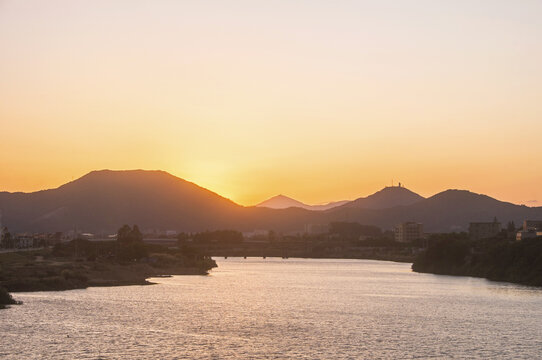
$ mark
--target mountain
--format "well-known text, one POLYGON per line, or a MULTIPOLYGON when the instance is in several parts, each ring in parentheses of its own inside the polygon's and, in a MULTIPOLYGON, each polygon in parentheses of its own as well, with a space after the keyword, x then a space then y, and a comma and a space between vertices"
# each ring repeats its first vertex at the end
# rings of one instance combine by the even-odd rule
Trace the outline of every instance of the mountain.
POLYGON ((229 224, 229 220, 241 207, 233 202, 195 184, 181 179, 162 171, 145 171, 141 170, 123 171, 102 170, 92 172, 74 181, 54 189, 30 193, 0 193, 0 206, 3 216, 3 222, 11 228, 21 231, 65 231, 75 228, 95 232, 113 232, 122 224, 139 224, 143 228, 175 229, 180 228, 192 229, 212 218, 218 226, 229 224))
POLYGON ((439 232, 468 231, 469 222, 490 222, 496 217, 505 226, 508 221, 514 221, 517 227, 526 219, 542 219, 542 207, 529 207, 500 201, 485 195, 475 193, 465 190, 447 190, 426 199, 422 199, 408 205, 401 205, 388 208, 367 208, 348 206, 343 206, 329 211, 330 219, 336 221, 355 221, 365 224, 375 225, 389 230, 396 224, 407 221, 413 221, 423 223, 425 232, 439 232))
POLYGON ((530 207, 503 202, 487 196, 463 190, 447 190, 426 199, 405 188, 393 187, 385 188, 372 195, 323 211, 313 211, 314 207, 285 197, 274 199, 280 204, 296 204, 292 207, 277 209, 262 206, 244 207, 211 191, 162 171, 145 171, 141 170, 121 171, 102 170, 92 172, 74 181, 53 189, 29 193, 16 193, 0 192, 0 208, 3 223, 13 232, 65 232, 76 228, 81 231, 95 233, 113 233, 124 224, 137 224, 143 229, 175 230, 190 232, 223 229, 233 229, 241 231, 272 230, 283 232, 302 232, 306 224, 327 224, 332 221, 348 221, 390 229, 400 222, 415 221, 423 223, 427 232, 467 231, 469 222, 482 221, 492 221, 495 216, 505 225, 507 221, 513 221, 519 226, 524 219, 542 219, 542 207, 530 207), (309 210, 298 205, 309 206, 309 210))
POLYGON ((326 204, 316 205, 309 205, 301 202, 289 197, 282 195, 277 195, 260 203, 255 206, 258 207, 263 207, 275 209, 285 209, 293 207, 307 209, 305 210, 321 211, 330 209, 339 206, 344 205, 350 201, 341 201, 331 202, 326 204))
POLYGON ((397 186, 390 187, 386 187, 379 191, 367 197, 359 198, 342 206, 349 207, 371 209, 384 209, 399 206, 405 206, 413 204, 425 199, 423 197, 403 187, 397 186))
POLYGON ((101 170, 92 172, 76 180, 54 189, 28 193, 18 193, 0 192, 0 208, 3 224, 7 226, 11 232, 65 232, 75 229, 83 232, 111 234, 124 224, 138 224, 142 230, 175 230, 189 232, 224 229, 233 229, 241 231, 252 231, 256 229, 276 229, 282 231, 301 231, 304 225, 313 221, 313 212, 298 208, 290 208, 281 210, 241 206, 213 192, 163 171, 130 170, 126 171, 101 170))
POLYGON ((426 223, 428 230, 436 230, 451 231, 459 229, 464 230, 468 230, 468 222, 490 222, 495 216, 500 221, 505 228, 507 221, 514 221, 517 227, 526 219, 542 219, 542 207, 529 207, 522 205, 518 205, 507 202, 500 201, 486 195, 474 193, 466 190, 446 190, 409 207, 410 213, 422 222, 426 223))
POLYGON ((282 195, 277 195, 266 200, 256 205, 256 207, 263 207, 275 209, 284 209, 292 207, 305 208, 309 207, 309 205, 303 203, 292 198, 282 195))

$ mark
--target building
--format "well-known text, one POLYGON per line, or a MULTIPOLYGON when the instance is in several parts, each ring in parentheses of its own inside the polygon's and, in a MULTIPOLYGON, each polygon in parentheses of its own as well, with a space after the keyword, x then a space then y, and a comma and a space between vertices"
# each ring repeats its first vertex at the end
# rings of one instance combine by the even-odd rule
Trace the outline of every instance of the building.
POLYGON ((542 236, 542 220, 524 220, 523 225, 523 229, 517 232, 516 236, 516 240, 519 241, 531 238, 534 238, 542 236))
POLYGON ((530 229, 526 231, 524 230, 517 232, 516 236, 516 240, 519 241, 531 238, 541 237, 542 235, 542 231, 538 231, 533 229, 530 229))
POLYGON ((4 237, 6 233, 7 235, 7 228, 3 227, 2 226, 0 222, 0 247, 4 247, 5 246, 4 241, 4 237))
POLYGON ((21 248, 19 249, 35 247, 34 246, 34 239, 32 235, 26 234, 20 234, 15 237, 15 248, 21 248))
POLYGON ((542 231, 542 220, 524 220, 523 225, 523 231, 535 230, 535 231, 539 230, 542 231))
POLYGON ((411 242, 415 240, 423 238, 423 224, 414 222, 405 222, 396 226, 394 235, 395 237, 395 241, 404 243, 411 242))
POLYGON ((501 232, 501 223, 495 218, 493 222, 474 222, 470 223, 469 228, 469 238, 472 240, 478 240, 483 239, 490 238, 495 236, 501 232))

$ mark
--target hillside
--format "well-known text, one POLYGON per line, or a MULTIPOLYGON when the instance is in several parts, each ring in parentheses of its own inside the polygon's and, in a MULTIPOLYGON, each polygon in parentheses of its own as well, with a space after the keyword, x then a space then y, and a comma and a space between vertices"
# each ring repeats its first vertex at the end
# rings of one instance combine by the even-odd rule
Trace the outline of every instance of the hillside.
POLYGON ((265 208, 243 207, 215 193, 190 182, 161 171, 130 170, 124 171, 101 170, 92 172, 59 188, 29 193, 0 193, 0 207, 3 223, 13 232, 65 232, 77 228, 78 231, 95 233, 114 233, 123 224, 138 224, 142 230, 165 230, 169 229, 190 232, 223 229, 234 229, 242 231, 251 231, 255 229, 276 229, 282 231, 295 231, 303 229, 304 224, 314 221, 313 212, 298 208, 292 208, 280 210, 265 208))
POLYGON ((197 229, 211 217, 217 226, 226 226, 230 220, 242 207, 233 202, 197 185, 161 171, 116 171, 104 170, 92 172, 74 181, 54 189, 30 193, 0 193, 0 204, 3 216, 3 222, 12 229, 22 231, 66 231, 76 227, 85 231, 102 232, 110 232, 116 230, 121 223, 136 223, 145 228, 158 228, 162 229, 175 228, 197 229))

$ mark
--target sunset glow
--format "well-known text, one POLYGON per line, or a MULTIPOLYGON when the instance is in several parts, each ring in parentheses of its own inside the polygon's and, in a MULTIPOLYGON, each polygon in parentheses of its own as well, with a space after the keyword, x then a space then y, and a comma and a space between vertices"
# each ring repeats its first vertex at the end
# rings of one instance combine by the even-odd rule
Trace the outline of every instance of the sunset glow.
POLYGON ((388 1, 333 2, 319 1, 277 1, 261 3, 250 1, 4 1, 0 2, 0 191, 32 191, 59 186, 96 169, 162 169, 246 205, 252 205, 281 192, 309 204, 364 197, 396 180, 425 197, 449 188, 467 189, 515 203, 541 206, 542 197, 542 141, 542 42, 542 2, 466 1, 424 1, 396 2, 392 8, 388 1))

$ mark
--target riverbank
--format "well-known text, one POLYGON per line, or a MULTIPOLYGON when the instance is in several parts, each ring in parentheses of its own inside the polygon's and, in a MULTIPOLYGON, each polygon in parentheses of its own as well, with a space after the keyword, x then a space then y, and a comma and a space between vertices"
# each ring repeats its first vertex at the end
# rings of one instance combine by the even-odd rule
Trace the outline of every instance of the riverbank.
POLYGON ((538 238, 516 241, 511 241, 505 238, 496 238, 477 241, 470 241, 465 238, 461 238, 450 236, 431 243, 427 250, 419 254, 413 262, 412 270, 416 272, 444 275, 467 276, 485 278, 489 280, 506 282, 542 287, 542 239, 538 238))
POLYGON ((216 263, 210 258, 193 256, 189 257, 178 254, 165 253, 151 253, 147 257, 134 261, 121 261, 117 259, 105 256, 99 257, 74 257, 60 256, 51 249, 46 249, 35 251, 6 253, 0 254, 0 287, 4 287, 8 292, 52 291, 78 289, 97 286, 149 285, 147 278, 168 275, 206 275, 211 268, 216 267, 216 263))

